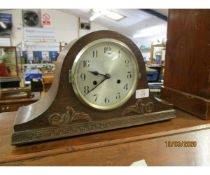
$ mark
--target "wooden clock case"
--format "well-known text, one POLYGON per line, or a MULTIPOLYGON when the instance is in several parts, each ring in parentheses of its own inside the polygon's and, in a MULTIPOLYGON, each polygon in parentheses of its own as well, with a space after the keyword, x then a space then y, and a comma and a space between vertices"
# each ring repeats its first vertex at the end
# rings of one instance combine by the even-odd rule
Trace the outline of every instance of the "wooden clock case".
POLYGON ((28 106, 21 107, 18 111, 14 126, 14 131, 12 137, 12 144, 17 145, 28 143, 55 139, 84 134, 97 132, 132 126, 170 119, 175 117, 172 106, 156 99, 150 95, 148 98, 136 99, 135 94, 122 106, 116 109, 108 111, 103 111, 94 109, 84 104, 76 97, 69 79, 70 71, 75 58, 81 49, 89 43, 95 40, 106 38, 114 39, 124 42, 131 50, 137 59, 139 68, 140 76, 137 89, 148 89, 148 86, 146 78, 145 65, 143 58, 139 49, 130 39, 116 32, 103 30, 91 33, 66 46, 60 54, 57 62, 55 79, 48 93, 37 102, 28 106))

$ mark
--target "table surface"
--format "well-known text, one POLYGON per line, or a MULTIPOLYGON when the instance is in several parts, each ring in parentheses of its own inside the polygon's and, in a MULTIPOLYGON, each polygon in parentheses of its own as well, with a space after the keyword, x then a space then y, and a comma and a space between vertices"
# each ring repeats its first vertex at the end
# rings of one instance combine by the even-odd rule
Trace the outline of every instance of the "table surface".
POLYGON ((89 165, 96 166, 101 165, 99 166, 107 165, 112 166, 116 165, 121 166, 127 166, 136 161, 144 159, 148 166, 173 165, 210 165, 210 121, 202 120, 184 112, 176 109, 177 118, 171 120, 157 123, 105 132, 74 137, 70 138, 27 145, 17 147, 10 144, 12 131, 16 112, 9 112, 0 114, 0 165, 58 165, 85 166, 89 165), (197 143, 197 147, 167 147, 165 142, 168 141, 192 141, 197 143))

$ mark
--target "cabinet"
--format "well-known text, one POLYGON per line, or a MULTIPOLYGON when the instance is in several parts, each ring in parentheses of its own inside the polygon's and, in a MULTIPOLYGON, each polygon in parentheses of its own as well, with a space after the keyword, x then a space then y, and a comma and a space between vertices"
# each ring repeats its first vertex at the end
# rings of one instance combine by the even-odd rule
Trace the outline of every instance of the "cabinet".
POLYGON ((169 10, 168 27, 168 37, 166 51, 165 76, 164 77, 164 87, 162 91, 162 98, 172 103, 176 106, 199 117, 203 119, 210 119, 210 83, 209 79, 210 75, 210 34, 209 30, 210 22, 210 10, 200 9, 192 9, 176 10, 172 9, 174 10, 169 10))

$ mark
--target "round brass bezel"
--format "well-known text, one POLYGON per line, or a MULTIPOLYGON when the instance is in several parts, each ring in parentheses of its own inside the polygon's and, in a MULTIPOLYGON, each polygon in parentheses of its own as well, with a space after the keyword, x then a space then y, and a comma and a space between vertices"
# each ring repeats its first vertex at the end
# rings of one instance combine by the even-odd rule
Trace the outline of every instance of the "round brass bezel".
POLYGON ((71 73, 71 78, 73 89, 76 95, 79 99, 80 101, 89 106, 96 109, 101 110, 112 110, 117 108, 121 106, 126 103, 135 92, 135 91, 137 87, 139 76, 140 75, 139 70, 137 59, 129 47, 121 41, 115 39, 111 39, 107 38, 108 39, 98 39, 88 44, 80 50, 78 54, 76 56, 72 66, 71 73), (126 96, 118 103, 110 105, 102 106, 104 105, 98 105, 91 102, 86 99, 80 91, 78 87, 77 80, 77 73, 76 75, 79 60, 85 51, 91 47, 99 43, 103 43, 101 42, 110 42, 114 43, 127 50, 134 60, 134 81, 131 88, 130 89, 126 96))

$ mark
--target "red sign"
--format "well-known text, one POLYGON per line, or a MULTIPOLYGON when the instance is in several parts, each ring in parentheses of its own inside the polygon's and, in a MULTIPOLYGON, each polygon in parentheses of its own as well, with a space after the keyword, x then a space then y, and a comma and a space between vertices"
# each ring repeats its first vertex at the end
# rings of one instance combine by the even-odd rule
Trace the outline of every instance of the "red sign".
POLYGON ((43 25, 51 25, 51 18, 49 14, 45 13, 42 15, 42 21, 43 25))

